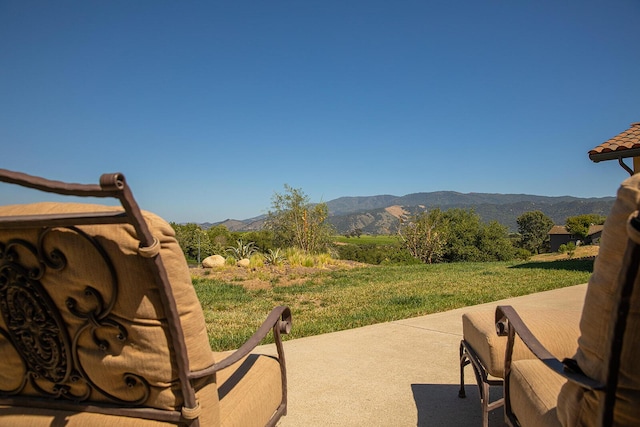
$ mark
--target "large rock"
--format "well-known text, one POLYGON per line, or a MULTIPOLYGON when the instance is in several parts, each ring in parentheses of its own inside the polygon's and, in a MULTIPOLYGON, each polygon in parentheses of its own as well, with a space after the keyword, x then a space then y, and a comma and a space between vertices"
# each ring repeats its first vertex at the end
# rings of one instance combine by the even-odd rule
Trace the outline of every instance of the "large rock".
POLYGON ((241 267, 248 268, 250 265, 250 260, 245 258, 240 260, 237 263, 238 266, 241 267))
POLYGON ((213 255, 206 258, 202 261, 202 266, 205 268, 211 268, 225 265, 226 260, 225 259, 225 258, 220 255, 213 255))

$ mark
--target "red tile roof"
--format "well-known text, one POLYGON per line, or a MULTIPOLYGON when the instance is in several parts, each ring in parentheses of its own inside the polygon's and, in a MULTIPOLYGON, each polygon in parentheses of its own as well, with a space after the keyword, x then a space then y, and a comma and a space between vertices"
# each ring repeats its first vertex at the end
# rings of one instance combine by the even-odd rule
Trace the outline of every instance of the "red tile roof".
POLYGON ((602 160, 608 160, 629 157, 633 157, 640 156, 640 122, 631 123, 631 127, 625 131, 617 135, 589 151, 589 158, 595 162, 598 162, 602 160))

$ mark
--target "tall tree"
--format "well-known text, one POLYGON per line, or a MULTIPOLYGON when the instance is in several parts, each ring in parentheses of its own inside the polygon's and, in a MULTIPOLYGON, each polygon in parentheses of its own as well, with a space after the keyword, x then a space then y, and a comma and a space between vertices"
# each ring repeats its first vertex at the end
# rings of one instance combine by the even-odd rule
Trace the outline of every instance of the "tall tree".
POLYGON ((425 212, 418 215, 401 225, 399 231, 399 235, 403 246, 410 252, 412 256, 428 264, 441 261, 446 243, 447 227, 447 221, 440 209, 434 209, 429 212, 425 212))
POLYGON ((515 248, 509 237, 509 228, 496 221, 491 221, 490 223, 484 226, 479 236, 478 242, 478 246, 481 252, 487 261, 492 261, 494 260, 501 261, 512 260, 515 256, 515 248))
POLYGON ((273 231, 275 240, 279 246, 284 247, 293 246, 311 253, 325 250, 330 242, 330 238, 333 230, 327 221, 328 215, 327 203, 311 204, 307 195, 300 189, 296 189, 285 184, 285 193, 275 193, 272 199, 272 211, 269 211, 266 226, 273 231))
POLYGON ((606 217, 601 215, 595 214, 585 214, 567 218, 566 223, 567 230, 573 234, 582 238, 583 239, 587 237, 589 229, 591 225, 600 225, 605 223, 606 217))
POLYGON ((541 211, 531 211, 524 213, 517 218, 518 227, 521 238, 520 244, 523 248, 528 250, 532 253, 539 253, 549 238, 548 234, 555 222, 541 211))

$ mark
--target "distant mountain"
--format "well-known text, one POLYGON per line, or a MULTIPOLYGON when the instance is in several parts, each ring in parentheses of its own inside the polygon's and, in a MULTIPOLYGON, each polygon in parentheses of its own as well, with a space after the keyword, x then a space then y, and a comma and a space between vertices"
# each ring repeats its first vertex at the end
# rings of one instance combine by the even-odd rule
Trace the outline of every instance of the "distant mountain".
MULTIPOLYGON (((517 231, 516 219, 525 212, 538 210, 543 212, 559 225, 565 224, 567 217, 585 214, 608 215, 615 198, 611 197, 595 198, 580 198, 569 196, 554 197, 519 194, 461 193, 450 191, 438 191, 440 192, 415 193, 402 196, 385 195, 354 197, 343 197, 326 202, 329 212, 329 221, 341 235, 357 228, 368 234, 392 234, 396 232, 401 218, 407 218, 420 212, 436 208, 444 210, 453 208, 472 209, 479 215, 484 222, 497 221, 506 226, 512 231, 517 231)), ((225 225, 230 231, 249 231, 262 229, 267 216, 264 215, 246 220, 228 220, 210 225, 225 225)))
POLYGON ((562 202, 567 202, 591 200, 611 200, 615 198, 594 198, 588 199, 565 196, 555 197, 518 194, 470 193, 462 193, 451 191, 440 191, 436 192, 430 192, 414 193, 403 196, 391 196, 387 195, 366 197, 342 197, 326 203, 331 214, 340 215, 383 208, 394 205, 407 206, 415 206, 422 205, 426 207, 438 207, 445 209, 451 207, 474 206, 485 204, 496 205, 514 204, 520 202, 528 202, 546 204, 554 204, 562 202))
POLYGON ((260 216, 256 217, 245 220, 238 220, 228 219, 224 221, 212 224, 206 223, 210 225, 202 228, 208 228, 215 225, 221 225, 225 226, 228 230, 233 231, 252 231, 261 230, 264 226, 267 217, 265 214, 260 216))

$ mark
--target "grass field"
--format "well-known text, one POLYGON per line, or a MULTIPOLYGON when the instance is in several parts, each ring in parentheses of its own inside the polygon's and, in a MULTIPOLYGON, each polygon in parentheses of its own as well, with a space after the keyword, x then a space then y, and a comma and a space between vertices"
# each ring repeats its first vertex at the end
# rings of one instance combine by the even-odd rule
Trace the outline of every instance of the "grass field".
POLYGON ((225 350, 239 347, 255 330, 275 305, 288 305, 293 313, 293 330, 285 339, 297 338, 416 316, 532 293, 579 284, 587 281, 593 266, 593 259, 560 259, 524 262, 464 263, 402 266, 370 266, 334 271, 317 271, 291 284, 280 284, 276 281, 269 287, 253 288, 238 282, 209 277, 194 277, 193 282, 204 310, 211 345, 214 350, 225 350))

